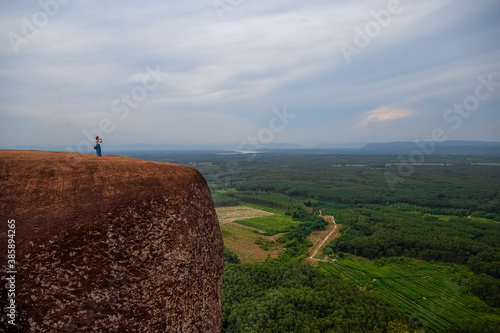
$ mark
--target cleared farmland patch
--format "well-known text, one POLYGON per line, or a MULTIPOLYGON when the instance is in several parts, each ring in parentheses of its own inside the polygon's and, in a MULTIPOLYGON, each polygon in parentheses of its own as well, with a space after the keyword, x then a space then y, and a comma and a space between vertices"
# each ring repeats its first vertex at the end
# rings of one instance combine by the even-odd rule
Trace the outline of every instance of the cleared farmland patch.
POLYGON ((260 217, 273 215, 273 213, 258 209, 250 207, 244 206, 234 206, 230 207, 224 207, 216 208, 216 212, 221 225, 241 220, 260 217))
POLYGON ((292 217, 284 214, 283 212, 276 212, 271 215, 235 221, 237 223, 258 229, 263 230, 265 235, 271 236, 278 233, 287 232, 300 224, 300 222, 292 219, 292 217))
MULTIPOLYGON (((255 206, 236 206, 232 207, 222 207, 216 209, 225 246, 239 257, 242 262, 264 262, 268 257, 277 259, 282 248, 282 244, 278 243, 277 240, 283 233, 277 233, 286 228, 291 223, 285 214, 278 211, 269 212, 262 210, 255 206), (247 223, 244 222, 251 221, 247 223)), ((294 224, 299 222, 292 221, 294 224)))
POLYGON ((251 262, 264 262, 269 256, 272 258, 278 258, 280 252, 282 247, 276 240, 281 235, 267 236, 262 235, 260 230, 250 227, 235 223, 231 223, 227 224, 221 225, 221 231, 223 236, 224 244, 227 248, 238 256, 242 263, 251 262), (271 245, 269 250, 264 250, 257 242, 264 241, 271 245))

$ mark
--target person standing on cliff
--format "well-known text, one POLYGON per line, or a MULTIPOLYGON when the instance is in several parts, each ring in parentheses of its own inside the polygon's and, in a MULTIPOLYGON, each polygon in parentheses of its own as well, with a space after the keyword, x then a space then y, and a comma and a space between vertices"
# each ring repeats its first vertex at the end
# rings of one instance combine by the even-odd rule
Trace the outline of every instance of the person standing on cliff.
POLYGON ((99 136, 96 136, 95 143, 96 155, 98 156, 102 156, 101 153, 101 148, 100 143, 102 143, 102 138, 99 138, 99 136))

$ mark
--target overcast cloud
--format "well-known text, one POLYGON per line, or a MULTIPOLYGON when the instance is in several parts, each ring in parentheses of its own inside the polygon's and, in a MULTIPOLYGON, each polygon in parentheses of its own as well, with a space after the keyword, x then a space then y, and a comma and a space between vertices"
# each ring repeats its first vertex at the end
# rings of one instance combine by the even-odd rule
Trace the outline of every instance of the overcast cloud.
POLYGON ((275 141, 307 144, 431 139, 433 128, 442 128, 450 139, 500 141, 500 2, 495 0, 420 0, 387 0, 235 1, 221 0, 159 1, 109 1, 44 0, 0 3, 0 81, 1 146, 48 144, 76 145, 99 128, 107 144, 140 143, 239 143, 267 128, 277 109, 295 115, 288 125, 273 136, 275 141), (454 108, 454 104, 465 104, 464 108, 454 108))

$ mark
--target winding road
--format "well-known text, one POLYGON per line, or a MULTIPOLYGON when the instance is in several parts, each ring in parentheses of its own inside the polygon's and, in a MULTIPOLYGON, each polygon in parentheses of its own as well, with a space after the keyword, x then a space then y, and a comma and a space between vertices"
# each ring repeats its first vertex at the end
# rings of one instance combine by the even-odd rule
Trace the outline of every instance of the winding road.
POLYGON ((333 216, 328 215, 322 217, 329 223, 327 229, 323 231, 316 231, 311 234, 309 238, 313 243, 313 246, 310 248, 309 253, 308 261, 325 261, 325 260, 314 258, 320 250, 323 250, 324 246, 330 241, 340 236, 339 228, 340 230, 339 225, 337 225, 333 216))

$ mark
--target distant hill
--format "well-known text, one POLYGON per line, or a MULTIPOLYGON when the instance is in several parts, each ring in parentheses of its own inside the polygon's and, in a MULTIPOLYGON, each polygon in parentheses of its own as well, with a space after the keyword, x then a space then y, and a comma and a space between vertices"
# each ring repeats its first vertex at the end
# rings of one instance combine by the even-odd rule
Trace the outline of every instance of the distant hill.
POLYGON ((336 143, 327 143, 318 145, 314 148, 319 149, 355 149, 364 147, 366 145, 366 141, 365 143, 357 142, 354 142, 350 143, 340 143, 342 144, 336 143))
POLYGON ((377 143, 371 143, 367 144, 361 149, 363 153, 380 154, 411 154, 414 150, 419 150, 427 154, 431 154, 450 155, 481 155, 500 154, 500 142, 472 141, 446 141, 441 143, 429 142, 413 142, 401 141, 399 142, 377 143))

